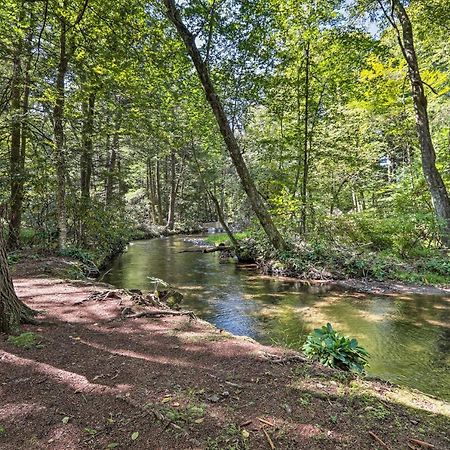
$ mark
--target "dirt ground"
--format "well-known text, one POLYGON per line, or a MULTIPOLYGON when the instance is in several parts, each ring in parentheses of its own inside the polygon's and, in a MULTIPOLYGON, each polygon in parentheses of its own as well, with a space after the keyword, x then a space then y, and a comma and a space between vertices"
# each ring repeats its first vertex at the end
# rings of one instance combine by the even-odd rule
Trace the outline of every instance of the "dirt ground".
POLYGON ((383 382, 359 380, 310 362, 290 357, 280 349, 262 346, 248 339, 234 337, 202 321, 185 316, 174 317, 124 318, 122 312, 128 301, 113 297, 102 301, 86 300, 91 292, 100 287, 79 282, 69 282, 53 278, 15 278, 17 293, 27 304, 43 312, 40 325, 24 327, 37 334, 40 345, 28 349, 17 347, 0 334, 0 446, 2 450, 41 449, 362 449, 450 448, 450 405, 415 392, 409 392, 383 382), (419 440, 435 447, 425 447, 419 440))

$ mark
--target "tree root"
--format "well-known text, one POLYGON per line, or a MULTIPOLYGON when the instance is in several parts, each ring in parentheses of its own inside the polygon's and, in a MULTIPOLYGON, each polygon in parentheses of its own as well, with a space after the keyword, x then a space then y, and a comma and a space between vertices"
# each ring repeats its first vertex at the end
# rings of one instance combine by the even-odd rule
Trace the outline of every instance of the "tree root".
POLYGON ((158 317, 167 315, 170 316, 188 316, 192 319, 197 319, 197 317, 193 311, 176 311, 168 309, 162 310, 157 310, 138 312, 140 313, 123 314, 123 317, 128 318, 154 317, 158 317))
POLYGON ((307 359, 299 355, 294 355, 282 356, 268 353, 264 353, 263 352, 262 357, 272 363, 279 364, 286 364, 298 362, 303 362, 301 363, 307 362, 307 359))

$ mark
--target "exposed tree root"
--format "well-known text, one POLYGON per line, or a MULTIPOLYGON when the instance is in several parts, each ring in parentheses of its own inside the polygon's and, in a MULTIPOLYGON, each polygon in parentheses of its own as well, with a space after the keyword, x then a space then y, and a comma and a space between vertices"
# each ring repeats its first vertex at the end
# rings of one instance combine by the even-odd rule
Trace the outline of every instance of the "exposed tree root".
POLYGON ((126 318, 132 318, 151 317, 166 316, 164 315, 173 316, 188 316, 192 319, 196 319, 197 317, 194 312, 190 311, 176 311, 168 309, 163 310, 157 310, 145 311, 137 313, 126 314, 122 315, 126 318))
POLYGON ((263 353, 262 356, 264 359, 268 360, 273 363, 280 364, 286 364, 298 362, 307 362, 307 359, 299 355, 293 355, 283 356, 267 353, 263 353))

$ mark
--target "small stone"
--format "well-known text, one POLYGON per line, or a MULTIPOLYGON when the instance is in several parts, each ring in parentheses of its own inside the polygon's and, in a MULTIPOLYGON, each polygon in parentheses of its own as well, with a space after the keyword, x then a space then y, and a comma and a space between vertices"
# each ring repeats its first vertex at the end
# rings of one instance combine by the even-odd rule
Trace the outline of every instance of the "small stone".
POLYGON ((220 400, 219 396, 215 394, 209 397, 208 398, 209 401, 215 403, 219 402, 220 400))

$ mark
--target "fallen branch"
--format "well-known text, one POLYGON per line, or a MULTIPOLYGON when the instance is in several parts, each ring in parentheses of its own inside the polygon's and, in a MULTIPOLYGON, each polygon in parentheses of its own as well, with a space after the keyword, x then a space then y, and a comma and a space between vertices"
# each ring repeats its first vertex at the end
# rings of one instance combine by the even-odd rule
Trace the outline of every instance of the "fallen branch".
POLYGON ((243 427, 250 425, 252 422, 252 420, 248 420, 244 422, 243 422, 238 426, 243 427))
POLYGON ((432 444, 416 439, 410 438, 412 439, 409 439, 412 443, 422 447, 429 448, 434 448, 436 447, 432 444))
POLYGON ((371 431, 368 431, 369 435, 381 445, 386 448, 389 448, 387 444, 379 438, 376 434, 371 431))
POLYGON ((275 446, 272 440, 267 432, 263 427, 262 430, 269 444, 271 449, 274 450, 275 450, 275 446))

